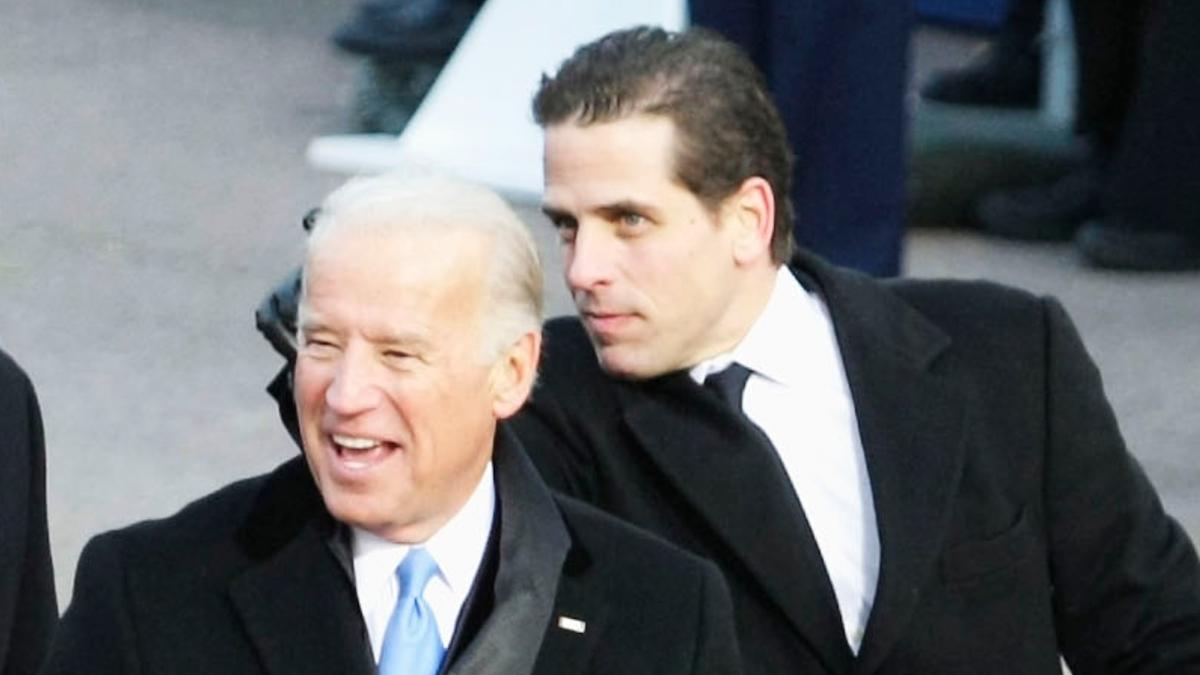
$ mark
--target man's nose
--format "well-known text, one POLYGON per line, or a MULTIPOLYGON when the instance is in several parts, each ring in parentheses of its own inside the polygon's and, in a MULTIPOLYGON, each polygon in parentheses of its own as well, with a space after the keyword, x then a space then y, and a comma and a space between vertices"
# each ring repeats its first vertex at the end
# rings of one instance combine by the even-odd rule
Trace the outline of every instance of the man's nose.
POLYGON ((352 416, 370 410, 379 404, 382 394, 376 378, 373 365, 366 356, 348 351, 341 360, 325 393, 326 404, 331 411, 341 416, 352 416))
POLYGON ((616 244, 613 237, 607 234, 603 228, 580 223, 576 230, 574 239, 565 251, 564 262, 565 278, 571 290, 589 290, 599 285, 604 285, 612 280, 614 259, 616 244))

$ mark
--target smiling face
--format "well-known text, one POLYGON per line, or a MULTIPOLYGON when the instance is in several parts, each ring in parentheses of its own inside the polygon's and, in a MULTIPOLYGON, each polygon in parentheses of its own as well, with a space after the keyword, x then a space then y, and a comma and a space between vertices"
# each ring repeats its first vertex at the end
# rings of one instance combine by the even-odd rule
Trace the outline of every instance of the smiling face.
POLYGON ((641 114, 585 126, 564 122, 545 129, 545 190, 542 208, 558 229, 563 250, 565 279, 604 370, 620 377, 641 379, 685 368, 732 348, 745 333, 765 302, 763 279, 769 285, 774 271, 769 259, 757 251, 749 263, 748 242, 765 251, 761 225, 753 231, 736 195, 712 212, 675 179, 672 168, 674 124, 665 117, 641 114))
MULTIPOLYGON (((329 511, 339 520, 396 542, 422 542, 458 511, 475 488, 491 455, 496 419, 514 413, 525 395, 511 389, 530 373, 513 373, 512 353, 491 364, 484 363, 483 332, 487 238, 467 229, 442 233, 411 231, 402 233, 344 228, 330 232, 309 247, 300 315, 300 343, 295 372, 295 394, 305 456, 329 511)), ((536 338, 528 356, 536 361, 536 338)))

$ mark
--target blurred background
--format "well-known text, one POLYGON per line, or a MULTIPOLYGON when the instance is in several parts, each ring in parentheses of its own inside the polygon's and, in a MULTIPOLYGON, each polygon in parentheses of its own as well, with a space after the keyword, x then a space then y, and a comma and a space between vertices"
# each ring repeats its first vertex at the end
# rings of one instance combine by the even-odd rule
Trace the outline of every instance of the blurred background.
MULTIPOLYGON (((267 290, 299 262, 303 236, 299 219, 344 177, 308 166, 304 151, 313 137, 351 132, 361 123, 362 59, 330 44, 332 31, 354 13, 354 3, 330 0, 41 0, 5 3, 0 12, 0 159, 0 344, 26 368, 39 391, 47 434, 49 515, 60 603, 68 603, 76 559, 88 536, 146 517, 160 517, 231 480, 265 471, 295 453, 263 388, 281 362, 254 329, 253 311, 267 290)), ((1068 161, 1078 150, 1067 130, 1035 111, 964 109, 924 102, 915 94, 934 72, 968 63, 988 37, 989 19, 952 17, 931 8, 912 34, 910 98, 909 227, 904 258, 905 275, 992 279, 1062 299, 1097 361, 1128 442, 1193 540, 1200 538, 1200 423, 1200 274, 1104 272, 1080 265, 1070 243, 1029 243, 986 237, 966 226, 963 207, 983 182, 1014 180, 1068 161)), ((553 234, 530 203, 520 205, 545 253, 550 313, 571 311, 560 282, 553 234)), ((512 73, 532 90, 540 73, 512 73)))

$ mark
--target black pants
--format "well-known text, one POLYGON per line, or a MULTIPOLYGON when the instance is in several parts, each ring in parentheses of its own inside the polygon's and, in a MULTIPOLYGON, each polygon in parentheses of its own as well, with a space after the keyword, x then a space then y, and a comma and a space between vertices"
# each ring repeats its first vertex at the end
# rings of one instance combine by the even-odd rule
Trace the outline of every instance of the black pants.
POLYGON ((746 50, 767 79, 778 106, 798 162, 791 195, 796 211, 795 233, 798 244, 834 262, 883 277, 898 274, 904 228, 906 125, 904 99, 908 69, 908 43, 912 20, 912 5, 902 0, 690 0, 691 21, 719 32, 746 50))
POLYGON ((1200 3, 1195 0, 1074 0, 1072 4, 1079 69, 1078 128, 1095 139, 1109 161, 1108 182, 1105 192, 1107 210, 1133 224, 1150 229, 1163 229, 1200 235, 1200 38, 1200 3))

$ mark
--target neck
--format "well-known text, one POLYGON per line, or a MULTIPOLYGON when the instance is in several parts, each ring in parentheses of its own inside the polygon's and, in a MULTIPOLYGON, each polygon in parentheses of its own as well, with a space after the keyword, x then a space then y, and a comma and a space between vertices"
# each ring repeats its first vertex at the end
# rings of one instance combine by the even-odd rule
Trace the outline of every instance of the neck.
POLYGON ((715 343, 712 353, 703 355, 698 362, 732 350, 743 340, 765 309, 774 290, 779 267, 772 265, 764 265, 748 272, 744 282, 736 292, 723 322, 722 339, 715 343))

